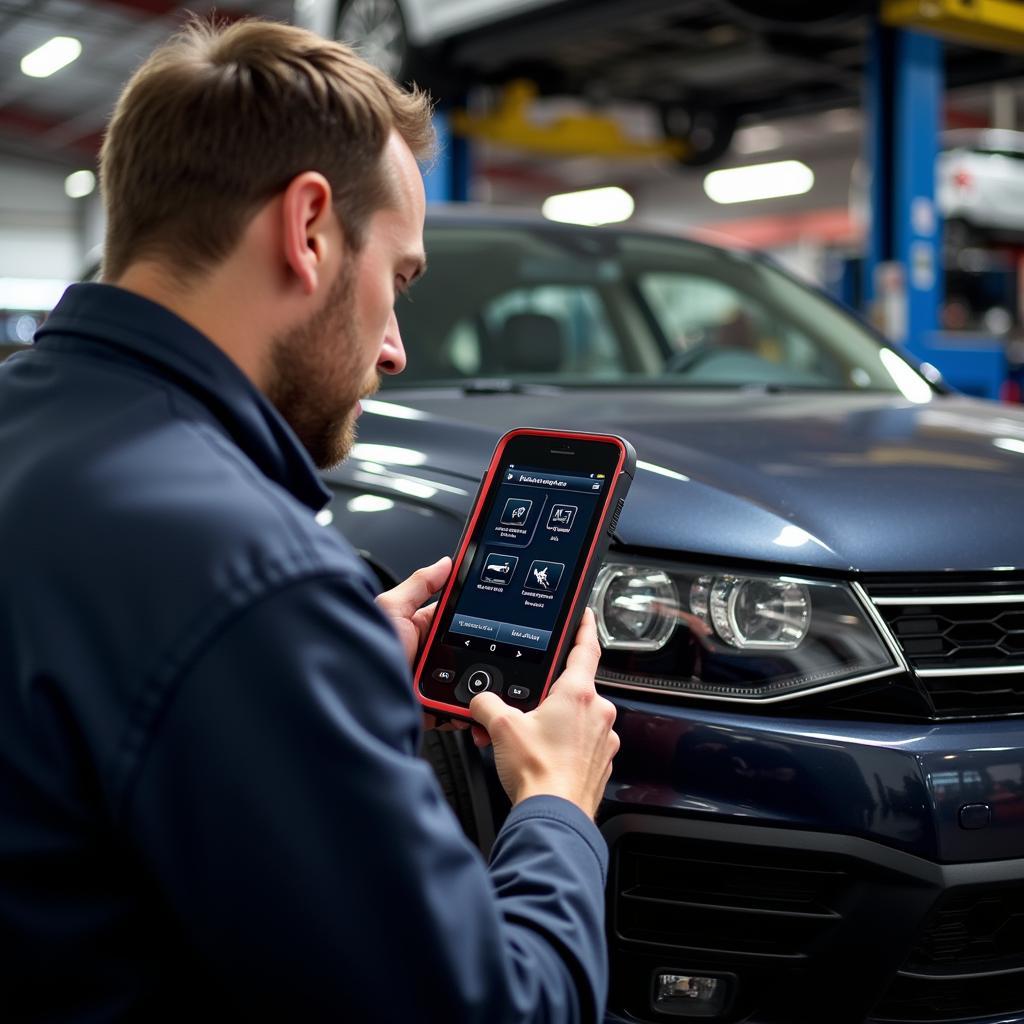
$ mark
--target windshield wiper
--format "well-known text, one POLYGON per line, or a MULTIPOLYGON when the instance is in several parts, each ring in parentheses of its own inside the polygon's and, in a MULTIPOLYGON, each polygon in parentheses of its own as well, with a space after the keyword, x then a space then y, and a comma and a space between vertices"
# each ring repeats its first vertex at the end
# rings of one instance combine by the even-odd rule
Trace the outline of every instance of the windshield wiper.
POLYGON ((563 389, 558 386, 547 384, 533 384, 499 378, 482 378, 465 383, 461 387, 464 394, 522 394, 545 395, 560 393, 563 389))

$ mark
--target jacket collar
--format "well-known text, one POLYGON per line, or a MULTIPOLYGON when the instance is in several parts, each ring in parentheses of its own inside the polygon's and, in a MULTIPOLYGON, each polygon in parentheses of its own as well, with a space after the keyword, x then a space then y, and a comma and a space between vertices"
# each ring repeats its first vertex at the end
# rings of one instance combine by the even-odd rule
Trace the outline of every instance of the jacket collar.
POLYGON ((129 291, 105 283, 72 284, 36 335, 39 349, 66 349, 69 336, 105 347, 120 358, 126 358, 195 396, 213 415, 225 431, 266 476, 281 485, 312 510, 321 510, 330 498, 308 453, 281 415, 227 355, 207 337, 166 308, 129 291))

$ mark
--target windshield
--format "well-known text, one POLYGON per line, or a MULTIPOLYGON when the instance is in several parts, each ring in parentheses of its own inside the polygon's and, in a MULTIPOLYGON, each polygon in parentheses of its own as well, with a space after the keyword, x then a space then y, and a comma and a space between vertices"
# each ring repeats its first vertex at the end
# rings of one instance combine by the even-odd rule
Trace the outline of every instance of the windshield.
POLYGON ((409 364, 400 378, 385 377, 384 387, 466 384, 482 380, 574 386, 617 384, 687 387, 776 387, 837 390, 900 390, 892 373, 892 359, 900 364, 896 376, 918 375, 855 321, 820 296, 754 256, 670 238, 528 225, 450 225, 429 227, 425 235, 430 271, 396 307, 409 364))

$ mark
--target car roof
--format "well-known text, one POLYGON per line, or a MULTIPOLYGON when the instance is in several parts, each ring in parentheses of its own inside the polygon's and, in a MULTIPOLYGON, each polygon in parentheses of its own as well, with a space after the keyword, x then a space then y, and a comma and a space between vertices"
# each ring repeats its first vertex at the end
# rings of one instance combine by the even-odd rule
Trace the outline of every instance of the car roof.
POLYGON ((948 130, 942 133, 941 141, 944 148, 960 148, 1007 151, 1024 154, 1024 132, 1005 129, 982 129, 969 128, 948 130))
POLYGON ((756 252, 726 237, 710 239, 706 236, 712 233, 702 230, 703 237, 694 237, 683 232, 669 230, 661 226, 638 220, 619 225, 590 226, 551 221, 538 214, 534 209, 510 206, 496 206, 467 202, 431 202, 427 208, 427 226, 467 225, 485 227, 510 226, 564 233, 593 234, 661 238, 751 256, 756 252))

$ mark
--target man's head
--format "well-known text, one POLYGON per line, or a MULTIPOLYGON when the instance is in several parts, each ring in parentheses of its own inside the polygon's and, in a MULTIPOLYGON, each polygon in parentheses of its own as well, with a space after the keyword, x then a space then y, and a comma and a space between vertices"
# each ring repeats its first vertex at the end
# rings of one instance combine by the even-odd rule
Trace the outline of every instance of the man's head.
POLYGON ((249 20, 222 29, 196 22, 154 53, 133 76, 117 104, 101 154, 101 178, 107 212, 104 277, 170 305, 220 344, 271 398, 322 467, 340 460, 350 444, 358 397, 375 389, 377 372, 401 372, 405 359, 393 312, 395 293, 422 271, 423 189, 416 160, 427 155, 433 143, 429 103, 421 93, 407 93, 344 46, 293 27, 249 20))

